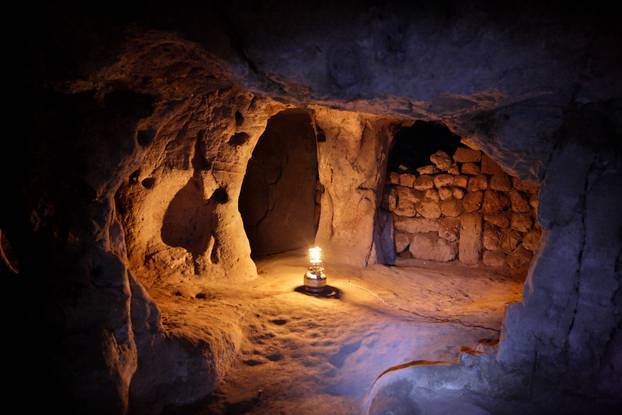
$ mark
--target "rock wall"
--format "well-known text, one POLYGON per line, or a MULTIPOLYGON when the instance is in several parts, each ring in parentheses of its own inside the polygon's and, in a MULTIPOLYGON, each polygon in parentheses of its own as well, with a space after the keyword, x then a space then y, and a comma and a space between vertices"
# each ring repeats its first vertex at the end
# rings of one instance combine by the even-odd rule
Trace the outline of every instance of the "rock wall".
POLYGON ((509 175, 493 160, 482 151, 460 146, 452 156, 443 151, 438 151, 430 156, 431 164, 418 168, 416 174, 389 172, 388 184, 385 188, 384 208, 393 213, 394 239, 395 250, 399 257, 445 262, 456 260, 462 263, 472 265, 483 264, 500 270, 509 269, 515 272, 526 272, 534 252, 538 248, 541 231, 537 218, 538 196, 538 185, 509 175))
POLYGON ((370 396, 369 414, 380 414, 388 410, 396 410, 406 402, 418 402, 422 399, 434 406, 450 403, 459 407, 471 406, 485 413, 565 413, 588 414, 593 413, 614 414, 619 412, 622 359, 620 352, 622 345, 619 333, 620 315, 620 269, 622 253, 622 217, 618 213, 622 206, 622 152, 609 144, 602 148, 594 148, 586 138, 600 129, 593 124, 582 125, 581 133, 571 133, 560 145, 547 167, 545 178, 541 188, 538 215, 544 232, 526 283, 522 302, 509 306, 502 330, 500 343, 492 349, 483 342, 475 353, 463 353, 459 363, 441 367, 421 366, 394 373, 377 383, 370 396), (373 398, 391 392, 395 402, 386 407, 374 408, 373 398), (405 384, 404 393, 395 389, 398 384, 405 384), (487 397, 485 401, 474 398, 474 394, 487 397))
MULTIPOLYGON (((18 319, 11 353, 21 366, 10 379, 29 393, 19 407, 44 399, 64 412, 127 413, 131 393, 168 404, 182 404, 204 397, 232 357, 236 341, 232 329, 211 334, 233 333, 221 349, 189 341, 182 330, 172 334, 158 323, 157 303, 141 290, 172 276, 171 265, 185 277, 235 282, 256 274, 236 204, 248 159, 270 116, 288 107, 313 108, 318 132, 327 138, 319 144, 319 175, 325 189, 317 239, 333 260, 365 265, 387 254, 381 239, 390 239, 390 217, 379 214, 386 154, 392 133, 388 118, 411 122, 416 119, 440 121, 496 160, 509 174, 543 183, 538 210, 544 235, 526 284, 523 302, 509 309, 498 354, 465 360, 443 381, 439 367, 408 375, 409 382, 427 381, 430 389, 469 388, 514 399, 551 398, 554 389, 619 400, 622 305, 620 215, 620 105, 622 86, 617 14, 597 8, 566 14, 569 8, 517 4, 510 9, 481 7, 469 2, 414 8, 361 2, 351 6, 306 4, 293 9, 288 1, 254 8, 233 0, 216 8, 156 11, 140 9, 133 13, 81 13, 58 6, 29 10, 6 24, 13 35, 8 60, 11 84, 20 92, 10 101, 17 114, 10 120, 20 128, 4 143, 2 177, 6 178, 0 227, 16 254, 20 277, 8 280, 9 320, 18 319), (209 238, 198 241, 174 230, 187 215, 209 238), (176 401, 178 374, 185 374, 188 387, 202 381, 206 388, 188 388, 181 402, 176 401), (168 353, 166 367, 174 369, 176 361, 195 362, 176 371, 157 371, 160 354, 168 353), (32 391, 48 396, 32 400, 32 391), (249 134, 245 144, 238 133, 249 134)), ((478 228, 469 218, 463 229, 478 228)))
POLYGON ((385 174, 388 152, 388 146, 392 137, 395 118, 373 116, 368 114, 314 107, 314 119, 322 137, 318 144, 320 182, 324 189, 321 198, 321 213, 316 242, 322 248, 327 262, 346 263, 361 266, 376 262, 377 258, 374 248, 374 231, 376 224, 376 215, 381 202, 383 178, 385 174))

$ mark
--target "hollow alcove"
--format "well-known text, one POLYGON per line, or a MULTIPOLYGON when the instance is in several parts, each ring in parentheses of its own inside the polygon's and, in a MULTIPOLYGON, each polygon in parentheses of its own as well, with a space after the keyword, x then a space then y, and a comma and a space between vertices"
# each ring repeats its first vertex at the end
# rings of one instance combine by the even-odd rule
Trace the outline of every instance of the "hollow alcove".
POLYGON ((265 131, 260 137, 247 167, 239 199, 239 209, 244 223, 244 227, 251 246, 251 253, 254 258, 310 246, 313 244, 318 226, 320 207, 316 195, 319 188, 316 138, 310 115, 305 110, 285 110, 270 118, 265 131))
POLYGON ((537 217, 538 186, 508 175, 494 160, 478 149, 473 149, 461 143, 461 139, 442 124, 418 121, 411 126, 399 130, 395 135, 388 159, 388 183, 385 187, 383 208, 392 213, 393 239, 397 265, 413 265, 418 260, 446 263, 451 262, 489 267, 497 271, 525 276, 534 252, 538 249, 541 230, 537 217))
POLYGON ((405 126, 399 129, 395 134, 389 151, 388 164, 388 172, 405 173, 416 173, 419 168, 430 165, 430 156, 440 150, 452 155, 460 145, 460 137, 452 133, 447 127, 440 123, 436 122, 428 122, 419 120, 414 122, 411 126, 405 126))

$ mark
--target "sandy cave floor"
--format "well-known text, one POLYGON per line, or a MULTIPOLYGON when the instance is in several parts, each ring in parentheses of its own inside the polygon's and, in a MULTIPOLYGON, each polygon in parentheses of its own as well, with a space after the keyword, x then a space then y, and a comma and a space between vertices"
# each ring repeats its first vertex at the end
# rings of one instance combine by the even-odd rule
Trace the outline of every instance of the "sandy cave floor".
POLYGON ((161 309, 165 327, 171 331, 183 331, 184 335, 217 339, 225 332, 241 345, 237 358, 211 399, 183 412, 198 414, 358 414, 368 392, 379 375, 394 366, 417 360, 438 361, 456 361, 462 348, 474 348, 481 339, 497 339, 506 305, 520 300, 524 280, 461 265, 420 263, 409 267, 392 267, 376 265, 363 269, 346 266, 326 266, 329 285, 339 290, 340 298, 318 298, 295 291, 301 284, 307 258, 302 253, 288 253, 257 261, 259 279, 237 286, 204 285, 179 291, 173 279, 149 289, 161 309))

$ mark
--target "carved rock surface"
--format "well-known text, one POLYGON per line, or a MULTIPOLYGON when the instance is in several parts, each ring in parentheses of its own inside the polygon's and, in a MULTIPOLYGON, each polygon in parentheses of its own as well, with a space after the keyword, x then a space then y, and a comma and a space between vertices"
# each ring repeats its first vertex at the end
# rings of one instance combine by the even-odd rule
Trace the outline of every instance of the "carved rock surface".
MULTIPOLYGON (((529 198, 545 231, 521 303, 509 306, 497 355, 472 358, 468 364, 407 368, 406 391, 416 384, 433 393, 449 383, 454 390, 527 402, 551 402, 584 412, 571 397, 590 396, 587 409, 600 414, 603 401, 620 405, 620 302, 620 199, 619 102, 621 97, 619 31, 614 12, 598 7, 588 13, 543 5, 508 5, 509 12, 498 8, 433 5, 425 8, 353 5, 345 12, 333 5, 283 3, 249 8, 232 1, 215 10, 206 7, 158 16, 156 12, 82 15, 51 7, 9 21, 11 81, 17 90, 15 123, 20 133, 3 141, 4 171, 2 234, 10 236, 21 265, 19 283, 6 278, 7 292, 21 293, 13 309, 25 311, 24 338, 14 359, 24 366, 22 373, 37 373, 46 388, 32 387, 42 395, 53 390, 65 413, 81 412, 123 414, 133 412, 156 413, 166 405, 190 404, 208 396, 238 353, 237 327, 220 326, 215 314, 201 319, 201 338, 181 320, 173 332, 159 316, 167 304, 154 285, 159 281, 182 285, 198 280, 237 285, 257 276, 237 204, 248 161, 271 116, 291 108, 311 111, 317 139, 320 213, 316 242, 324 248, 328 259, 362 267, 370 263, 388 151, 396 127, 416 119, 442 121, 497 160, 482 154, 481 175, 501 174, 500 165, 516 178, 542 182, 538 200, 529 198), (36 364, 52 355, 49 371, 36 364)), ((531 253, 518 231, 508 230, 500 243, 514 268, 524 268, 531 253)), ((535 187, 515 182, 516 190, 535 195, 535 187)), ((420 401, 410 401, 404 408, 417 413, 420 401)), ((540 413, 572 412, 558 407, 540 413)), ((180 307, 168 310, 170 316, 179 315, 180 307)))

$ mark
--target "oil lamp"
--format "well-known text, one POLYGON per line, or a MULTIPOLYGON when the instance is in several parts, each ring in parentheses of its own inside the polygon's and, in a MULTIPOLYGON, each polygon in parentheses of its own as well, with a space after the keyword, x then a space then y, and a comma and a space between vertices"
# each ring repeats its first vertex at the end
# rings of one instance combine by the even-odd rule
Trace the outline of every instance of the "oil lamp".
POLYGON ((326 276, 322 264, 321 253, 322 251, 320 247, 313 247, 308 250, 309 254, 309 260, 310 264, 307 271, 304 276, 304 286, 306 291, 312 293, 319 293, 323 291, 326 286, 326 276))

